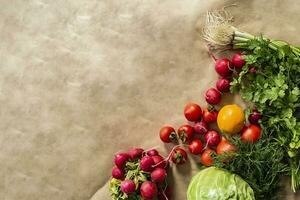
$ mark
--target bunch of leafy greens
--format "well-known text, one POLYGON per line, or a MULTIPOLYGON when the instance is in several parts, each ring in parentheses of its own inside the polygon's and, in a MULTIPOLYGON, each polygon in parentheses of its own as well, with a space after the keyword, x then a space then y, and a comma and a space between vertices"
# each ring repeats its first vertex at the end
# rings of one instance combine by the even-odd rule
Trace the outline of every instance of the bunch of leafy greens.
POLYGON ((285 154, 281 146, 277 145, 277 144, 267 132, 263 131, 262 138, 257 142, 253 144, 249 143, 245 143, 241 141, 239 136, 235 137, 226 138, 237 147, 238 151, 234 155, 234 156, 226 154, 218 156, 214 155, 214 166, 226 169, 238 175, 246 181, 250 185, 254 192, 256 200, 263 200, 267 199, 272 200, 279 199, 279 187, 280 177, 288 173, 289 169, 288 164, 285 164, 284 159, 285 154))
POLYGON ((229 46, 245 50, 247 54, 245 57, 247 63, 240 74, 232 83, 232 89, 235 93, 239 91, 245 100, 253 103, 264 116, 262 124, 266 129, 277 141, 278 145, 282 146, 286 152, 286 157, 289 158, 291 179, 292 180, 291 187, 294 192, 300 187, 300 160, 299 156, 300 140, 300 107, 300 48, 279 40, 271 40, 263 36, 259 37, 253 35, 239 30, 231 24, 233 18, 225 9, 208 12, 203 30, 203 38, 208 42, 210 46, 218 48, 225 48, 229 46), (250 66, 253 66, 259 71, 255 74, 247 73, 250 66))
MULTIPOLYGON (((267 153, 268 156, 265 155, 264 161, 266 166, 270 162, 279 164, 274 158, 273 154, 266 152, 270 150, 281 159, 279 154, 274 150, 280 147, 284 149, 286 161, 289 163, 290 173, 292 181, 291 186, 294 192, 300 185, 300 123, 300 52, 299 48, 291 46, 284 42, 280 41, 269 40, 263 37, 253 37, 255 38, 245 40, 239 47, 245 50, 245 54, 246 65, 239 74, 231 83, 231 88, 232 92, 239 92, 241 96, 245 101, 253 103, 254 105, 263 116, 261 123, 265 134, 269 135, 277 142, 268 144, 261 146, 261 151, 267 153), (249 67, 256 67, 257 73, 249 73, 249 67)), ((281 172, 275 165, 269 170, 275 175, 276 171, 281 172)), ((249 158, 249 163, 254 162, 252 168, 257 168, 256 161, 249 158)), ((268 188, 268 178, 264 183, 268 188)), ((252 146, 256 148, 261 144, 259 143, 252 146)), ((254 184, 250 185, 256 190, 254 184)), ((256 171, 261 175, 263 173, 256 171)), ((259 162, 263 162, 259 158, 259 162)), ((248 152, 253 154, 253 151, 248 152)), ((259 185, 262 185, 262 181, 259 185)))

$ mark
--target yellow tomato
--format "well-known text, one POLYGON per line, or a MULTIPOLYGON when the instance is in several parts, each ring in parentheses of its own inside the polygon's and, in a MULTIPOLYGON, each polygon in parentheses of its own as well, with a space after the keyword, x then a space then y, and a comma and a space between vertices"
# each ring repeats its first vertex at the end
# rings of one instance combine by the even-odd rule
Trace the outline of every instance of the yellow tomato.
POLYGON ((235 134, 239 132, 243 128, 245 120, 245 117, 244 112, 242 108, 234 104, 232 105, 227 105, 221 108, 221 109, 219 112, 217 119, 217 123, 220 130, 225 133, 231 134, 235 134))

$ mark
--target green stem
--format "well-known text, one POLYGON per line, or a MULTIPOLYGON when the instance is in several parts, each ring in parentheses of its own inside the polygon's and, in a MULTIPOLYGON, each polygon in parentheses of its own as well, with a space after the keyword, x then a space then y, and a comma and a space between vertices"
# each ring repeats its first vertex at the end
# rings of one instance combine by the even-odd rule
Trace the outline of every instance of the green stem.
MULTIPOLYGON (((248 33, 244 32, 243 32, 236 30, 234 33, 234 37, 233 41, 232 41, 235 48, 243 48, 247 47, 247 41, 255 38, 256 37, 248 33)), ((269 47, 274 50, 277 51, 279 47, 281 47, 285 45, 289 45, 295 55, 300 56, 300 48, 290 45, 287 43, 283 41, 277 40, 270 40, 270 42, 269 47)), ((267 40, 267 38, 264 37, 262 38, 267 40)))
POLYGON ((236 37, 248 39, 252 39, 256 38, 252 35, 248 33, 239 31, 236 30, 234 33, 235 36, 233 37, 236 37))
POLYGON ((299 163, 294 163, 296 162, 295 160, 291 160, 290 162, 291 168, 291 187, 293 192, 296 192, 297 189, 300 185, 300 176, 299 167, 299 163))

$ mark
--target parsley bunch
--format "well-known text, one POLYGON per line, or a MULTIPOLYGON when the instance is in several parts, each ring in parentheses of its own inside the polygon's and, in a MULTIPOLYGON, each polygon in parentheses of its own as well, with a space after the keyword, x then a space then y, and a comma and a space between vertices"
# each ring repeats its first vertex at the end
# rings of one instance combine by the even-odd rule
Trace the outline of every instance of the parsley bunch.
POLYGON ((250 39, 245 40, 238 45, 236 45, 245 50, 245 56, 246 64, 238 76, 233 79, 231 90, 233 92, 239 92, 241 96, 244 100, 253 104, 264 117, 261 122, 265 132, 271 135, 276 142, 276 144, 284 149, 286 153, 285 155, 288 160, 290 167, 290 173, 292 180, 291 186, 294 192, 300 185, 300 114, 300 50, 296 47, 291 46, 284 42, 280 41, 274 41, 261 37, 255 37, 250 39), (256 67, 256 73, 249 73, 249 67, 256 67))

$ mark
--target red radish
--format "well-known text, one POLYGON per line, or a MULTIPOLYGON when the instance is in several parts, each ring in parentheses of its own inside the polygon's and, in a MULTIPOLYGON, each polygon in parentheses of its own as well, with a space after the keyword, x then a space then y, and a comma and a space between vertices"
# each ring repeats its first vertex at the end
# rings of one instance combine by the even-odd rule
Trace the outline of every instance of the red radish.
POLYGON ((230 81, 228 79, 224 78, 220 78, 217 82, 216 84, 216 88, 221 92, 229 92, 230 88, 230 81))
POLYGON ((159 152, 155 149, 150 149, 152 150, 148 150, 147 153, 148 156, 154 156, 159 155, 159 152))
POLYGON ((262 119, 262 116, 260 112, 258 112, 255 108, 252 113, 249 115, 248 119, 251 124, 258 124, 260 119, 262 119))
POLYGON ((121 182, 121 191, 127 194, 133 193, 135 190, 135 183, 131 180, 125 180, 121 182))
POLYGON ((179 147, 177 147, 172 153, 171 155, 173 163, 178 164, 184 164, 186 162, 187 158, 187 154, 185 150, 179 147))
POLYGON ((184 114, 187 120, 190 121, 197 121, 201 118, 202 114, 202 111, 200 106, 194 103, 189 103, 185 106, 184 110, 184 114))
POLYGON ((144 172, 149 172, 153 170, 154 161, 152 157, 148 156, 144 156, 141 160, 140 162, 140 166, 141 170, 146 171, 144 172))
POLYGON ((220 136, 217 131, 213 130, 211 130, 207 132, 205 136, 205 140, 207 143, 207 145, 211 146, 215 146, 219 144, 220 140, 220 136))
POLYGON ((151 156, 154 162, 154 166, 160 168, 166 168, 168 165, 167 161, 161 156, 159 155, 154 155, 156 156, 151 156))
POLYGON ((112 172, 112 176, 113 178, 122 180, 123 179, 125 174, 124 174, 123 170, 119 169, 116 165, 114 168, 113 166, 112 172))
POLYGON ((203 121, 198 122, 194 124, 194 128, 195 132, 201 135, 205 134, 208 130, 209 128, 208 124, 202 120, 203 121))
POLYGON ((248 142, 253 143, 259 140, 259 139, 261 135, 261 129, 258 125, 250 124, 249 126, 245 126, 242 130, 241 139, 243 142, 248 142))
POLYGON ((123 169, 124 166, 130 157, 127 153, 120 153, 116 155, 115 156, 114 161, 117 167, 120 167, 118 168, 123 169))
POLYGON ((153 182, 149 181, 144 181, 146 182, 143 182, 140 188, 140 192, 142 197, 147 200, 151 200, 155 198, 153 197, 156 197, 157 193, 158 192, 157 187, 153 182))
POLYGON ((130 148, 128 151, 128 155, 129 155, 131 159, 136 159, 142 157, 142 155, 144 151, 142 148, 130 148))
POLYGON ((151 177, 153 181, 159 184, 163 182, 167 176, 167 173, 165 169, 161 168, 158 168, 154 169, 151 173, 151 177))
POLYGON ((189 141, 191 139, 192 139, 194 132, 194 130, 192 126, 188 125, 184 125, 180 126, 177 132, 179 138, 184 142, 189 141))
MULTIPOLYGON (((218 111, 217 111, 213 108, 205 108, 203 111, 203 121, 204 121, 208 123, 216 122, 217 121, 218 111)), ((195 126, 194 129, 196 130, 195 126)))
POLYGON ((212 165, 213 164, 213 160, 212 155, 211 155, 214 151, 208 148, 206 149, 205 149, 201 156, 201 161, 200 161, 203 165, 207 166, 207 167, 212 165))
POLYGON ((234 67, 240 69, 245 65, 246 61, 242 58, 242 54, 241 53, 237 53, 233 55, 232 60, 233 61, 231 61, 234 67))
POLYGON ((195 138, 197 139, 192 140, 189 144, 189 150, 192 154, 197 155, 201 153, 203 149, 203 145, 201 141, 202 140, 195 138))
POLYGON ((257 71, 255 67, 250 67, 249 72, 253 74, 256 74, 257 71))
POLYGON ((227 58, 223 58, 221 59, 217 59, 215 63, 215 70, 221 77, 225 77, 229 75, 231 72, 231 64, 230 60, 226 59, 227 58))
POLYGON ((213 53, 212 53, 210 48, 208 46, 208 51, 211 57, 214 59, 215 63, 215 70, 221 77, 225 77, 229 75, 231 72, 231 61, 226 58, 217 59, 213 53))
POLYGON ((160 131, 160 138, 163 142, 168 143, 177 141, 176 133, 174 128, 170 126, 165 126, 161 128, 160 131))
POLYGON ((214 88, 211 88, 207 90, 205 96, 205 98, 208 104, 214 105, 218 104, 221 100, 221 94, 218 90, 214 88))

